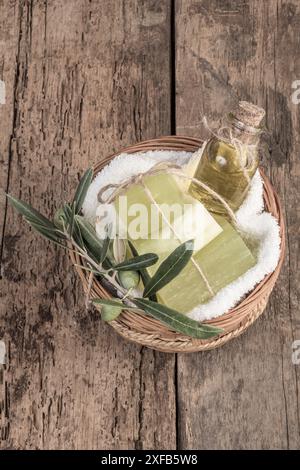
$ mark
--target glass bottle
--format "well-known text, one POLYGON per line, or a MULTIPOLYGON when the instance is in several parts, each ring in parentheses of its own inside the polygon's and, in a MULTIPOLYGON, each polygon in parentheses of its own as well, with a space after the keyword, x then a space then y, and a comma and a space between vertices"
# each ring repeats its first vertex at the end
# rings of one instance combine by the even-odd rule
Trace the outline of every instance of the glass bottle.
MULTIPOLYGON (((220 195, 229 205, 234 212, 239 208, 246 196, 249 189, 251 180, 255 173, 259 162, 259 145, 262 128, 261 126, 265 113, 263 109, 244 101, 240 101, 236 110, 228 114, 224 127, 208 141, 203 151, 202 156, 195 172, 194 177, 204 183, 220 195)), ((189 188, 189 193, 202 202, 210 211, 221 214, 228 214, 221 202, 204 189, 192 182, 189 188)))

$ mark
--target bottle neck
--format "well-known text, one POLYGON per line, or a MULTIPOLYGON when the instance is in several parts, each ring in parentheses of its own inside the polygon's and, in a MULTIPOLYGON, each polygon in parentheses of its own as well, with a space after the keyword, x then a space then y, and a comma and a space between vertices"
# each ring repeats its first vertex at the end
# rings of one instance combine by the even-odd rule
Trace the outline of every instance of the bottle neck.
POLYGON ((230 113, 227 117, 225 125, 229 127, 233 138, 238 139, 241 143, 246 145, 257 146, 259 142, 262 132, 262 128, 256 127, 252 127, 243 123, 243 122, 237 119, 234 115, 230 113))

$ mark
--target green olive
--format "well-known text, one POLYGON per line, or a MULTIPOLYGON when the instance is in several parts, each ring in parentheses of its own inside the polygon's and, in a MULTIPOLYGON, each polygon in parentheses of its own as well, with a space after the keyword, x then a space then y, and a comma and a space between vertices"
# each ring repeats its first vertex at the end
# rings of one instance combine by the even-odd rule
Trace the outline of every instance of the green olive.
POLYGON ((122 310, 122 307, 113 306, 109 305, 103 305, 101 309, 101 318, 105 321, 109 322, 115 320, 120 314, 122 310))
POLYGON ((134 288, 138 286, 140 278, 139 272, 135 271, 122 271, 118 273, 119 280, 122 286, 126 289, 134 288))

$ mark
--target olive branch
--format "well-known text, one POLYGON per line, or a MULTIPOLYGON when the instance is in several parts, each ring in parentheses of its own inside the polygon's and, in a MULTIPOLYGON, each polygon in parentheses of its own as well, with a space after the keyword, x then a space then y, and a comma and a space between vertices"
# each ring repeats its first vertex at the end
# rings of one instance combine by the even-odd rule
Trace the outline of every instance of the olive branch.
POLYGON ((85 173, 79 183, 72 202, 64 204, 54 215, 53 221, 48 219, 35 209, 25 202, 8 195, 8 199, 11 204, 23 217, 36 232, 57 245, 76 254, 85 261, 86 265, 77 265, 82 269, 90 272, 88 294, 91 287, 94 275, 105 281, 116 290, 118 297, 107 299, 95 298, 90 300, 97 306, 101 306, 101 315, 104 321, 116 320, 123 310, 129 310, 150 315, 173 330, 194 338, 205 339, 218 335, 224 331, 216 327, 200 323, 158 302, 156 294, 182 271, 189 261, 193 253, 193 240, 181 244, 161 263, 151 278, 147 271, 148 267, 154 265, 158 262, 158 255, 154 253, 138 254, 131 242, 127 241, 132 256, 124 256, 127 251, 118 239, 111 240, 111 227, 105 227, 106 236, 103 240, 99 238, 95 229, 82 215, 82 206, 93 177, 93 171, 90 167, 85 173), (143 298, 138 298, 133 295, 133 290, 140 282, 141 277, 144 286, 143 298))

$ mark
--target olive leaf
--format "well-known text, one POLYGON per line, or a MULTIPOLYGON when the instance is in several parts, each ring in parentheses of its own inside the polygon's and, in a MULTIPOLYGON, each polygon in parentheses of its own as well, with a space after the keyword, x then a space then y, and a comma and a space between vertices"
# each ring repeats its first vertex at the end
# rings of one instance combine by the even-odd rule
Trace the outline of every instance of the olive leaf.
POLYGON ((59 233, 56 233, 52 230, 48 228, 32 222, 25 218, 26 222, 37 232, 45 238, 49 240, 62 247, 66 248, 66 245, 61 241, 65 238, 59 233))
MULTIPOLYGON (((143 268, 139 270, 139 272, 144 286, 149 282, 151 278, 148 272, 145 268, 143 268)), ((131 250, 133 256, 135 256, 135 257, 139 255, 135 247, 131 241, 129 240, 128 239, 128 243, 131 250)), ((151 294, 153 295, 149 295, 150 300, 156 301, 157 303, 157 298, 156 294, 151 294)))
POLYGON ((69 227, 69 233, 71 237, 72 237, 74 229, 74 223, 76 208, 76 201, 74 201, 71 206, 71 213, 69 227))
POLYGON ((116 235, 116 236, 113 241, 113 253, 114 259, 116 263, 120 263, 124 261, 126 257, 126 244, 125 240, 116 235))
POLYGON ((64 217, 62 216, 60 216, 60 217, 64 223, 65 221, 65 227, 67 230, 70 236, 73 236, 74 225, 75 211, 75 206, 74 204, 70 206, 69 204, 64 204, 64 206, 62 208, 63 213, 64 217))
POLYGON ((46 226, 39 223, 34 222, 25 217, 24 216, 24 220, 31 226, 35 228, 40 229, 38 228, 44 229, 48 232, 60 238, 61 238, 65 239, 65 235, 63 234, 61 230, 59 230, 53 223, 52 227, 50 226, 46 226))
POLYGON ((26 218, 29 223, 33 222, 41 226, 56 230, 57 228, 53 223, 35 209, 30 206, 29 204, 14 197, 8 194, 7 193, 7 197, 12 206, 22 215, 26 218))
POLYGON ((80 181, 76 191, 74 197, 72 205, 74 205, 75 213, 75 215, 79 213, 81 209, 86 195, 89 187, 92 181, 93 175, 93 169, 89 168, 84 174, 80 181))
POLYGON ((102 244, 93 226, 87 221, 82 217, 78 215, 75 215, 75 219, 80 229, 81 235, 85 244, 85 245, 89 252, 96 261, 99 262, 101 256, 102 244))
POLYGON ((64 204, 64 206, 62 208, 67 224, 70 224, 71 219, 72 215, 72 210, 70 205, 68 204, 64 204))
POLYGON ((161 263, 153 277, 148 281, 144 288, 143 297, 147 297, 157 292, 174 279, 184 268, 187 264, 191 257, 193 253, 193 248, 194 244, 192 240, 180 244, 162 263, 161 263))
POLYGON ((54 220, 55 225, 62 230, 67 230, 69 234, 75 241, 80 247, 84 248, 84 245, 81 234, 80 229, 76 220, 75 219, 75 205, 70 206, 69 204, 64 204, 64 206, 55 213, 54 220))
POLYGON ((110 224, 107 228, 106 226, 106 236, 104 240, 103 240, 101 253, 100 258, 100 264, 102 264, 105 260, 107 256, 110 242, 111 226, 110 224))
POLYGON ((91 257, 98 263, 102 263, 105 270, 106 269, 110 269, 112 266, 112 262, 111 257, 108 250, 109 246, 109 240, 107 240, 108 246, 103 248, 103 241, 98 236, 93 226, 80 215, 75 215, 75 221, 77 221, 85 247, 91 257), (102 250, 107 252, 102 262, 102 250))
POLYGON ((82 236, 79 224, 77 219, 75 215, 74 220, 74 226, 73 237, 74 239, 80 247, 84 249, 85 247, 85 245, 82 236))
POLYGON ((11 196, 12 195, 7 195, 9 201, 12 205, 24 218, 29 225, 36 231, 44 237, 49 240, 65 248, 65 245, 60 241, 65 238, 63 234, 59 231, 56 225, 28 204, 11 196))
POLYGON ((138 271, 154 264, 158 261, 158 257, 156 254, 152 253, 147 253, 147 254, 136 256, 112 267, 116 270, 119 271, 134 270, 138 271))
POLYGON ((156 302, 146 299, 135 298, 134 302, 136 306, 144 310, 148 314, 166 325, 176 331, 182 333, 187 336, 200 339, 206 339, 221 334, 223 330, 213 326, 200 324, 199 322, 195 321, 180 313, 156 302))
POLYGON ((63 208, 59 208, 55 213, 53 220, 55 226, 60 230, 64 231, 64 230, 66 226, 66 218, 65 213, 63 208))

